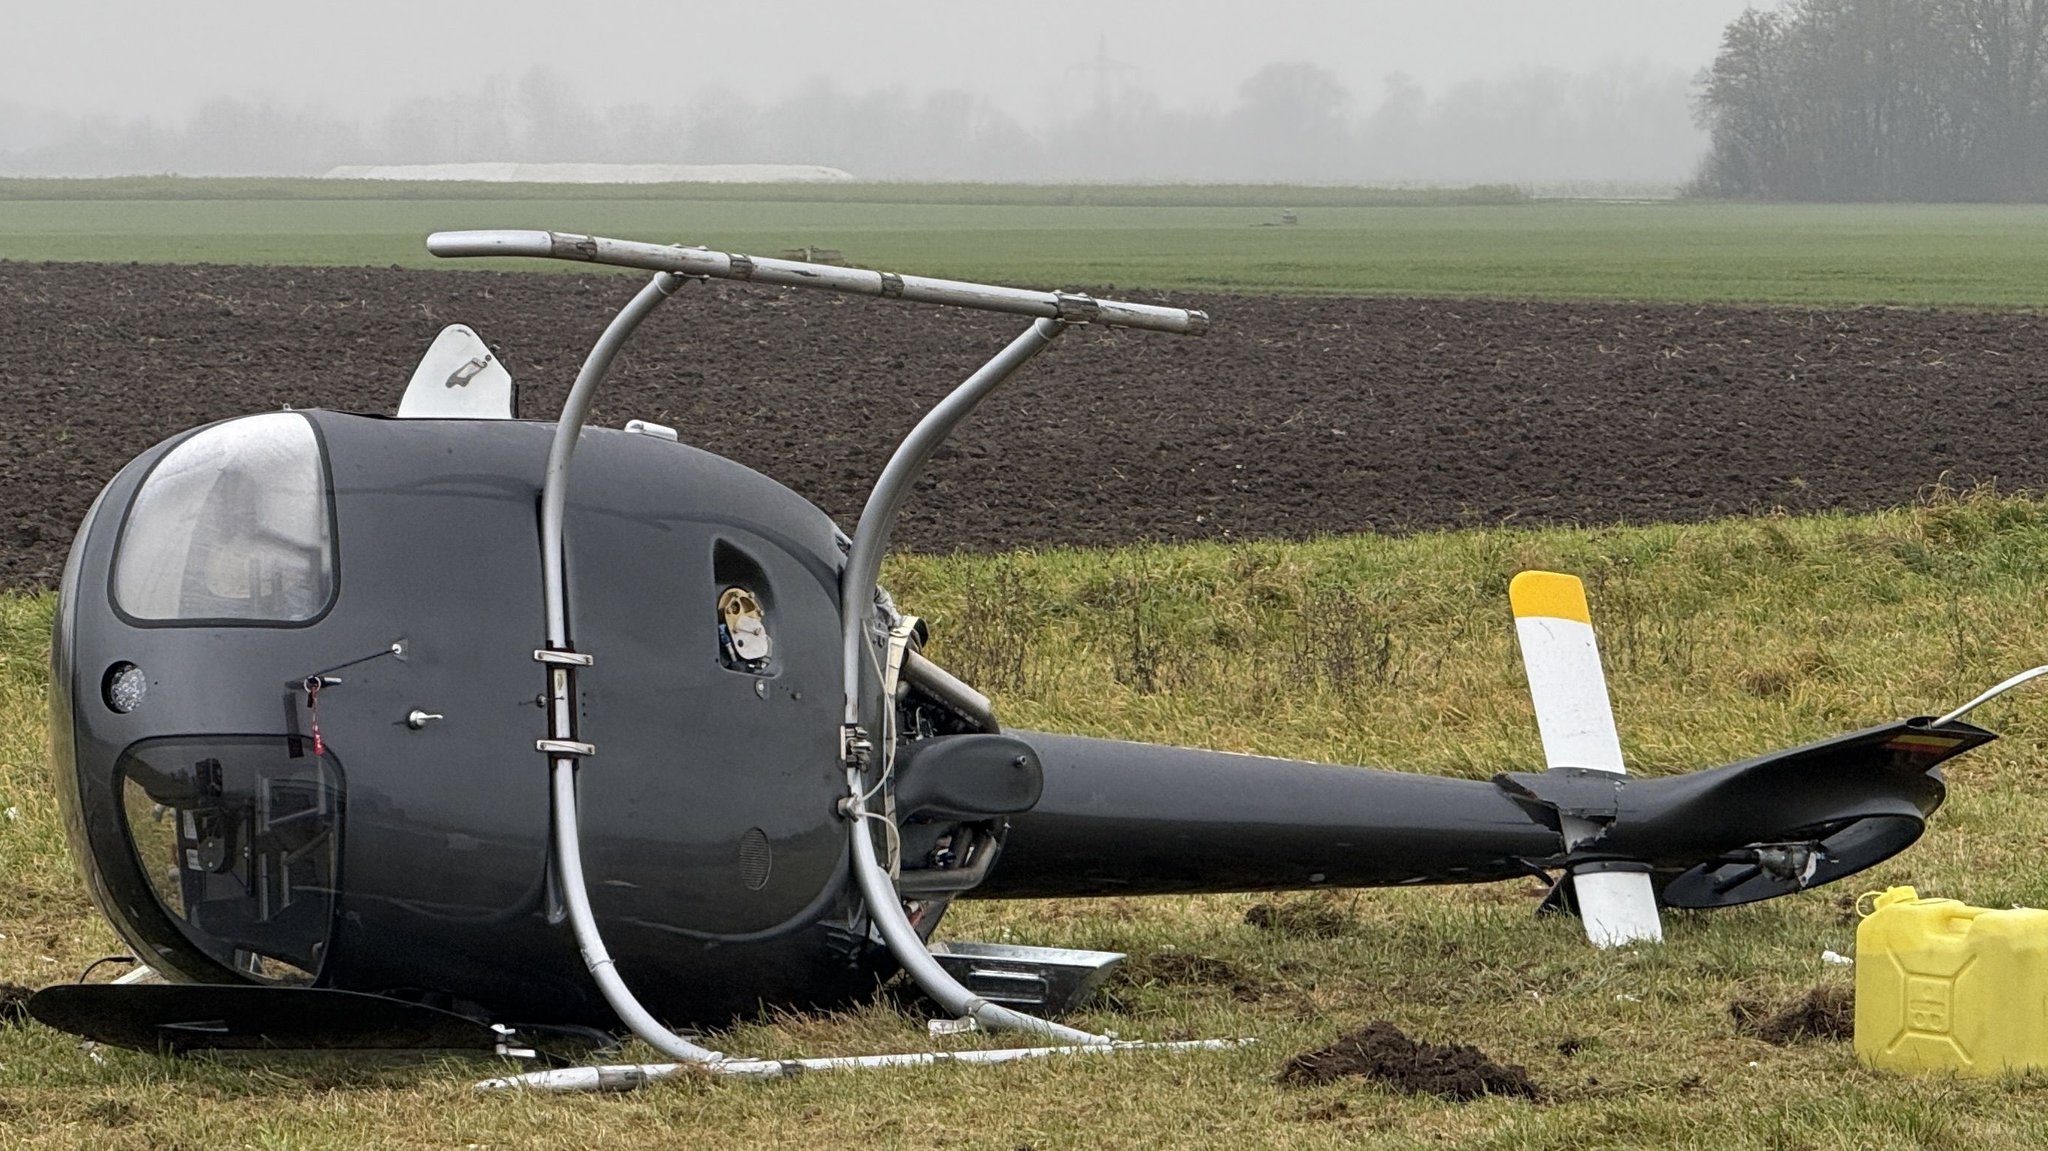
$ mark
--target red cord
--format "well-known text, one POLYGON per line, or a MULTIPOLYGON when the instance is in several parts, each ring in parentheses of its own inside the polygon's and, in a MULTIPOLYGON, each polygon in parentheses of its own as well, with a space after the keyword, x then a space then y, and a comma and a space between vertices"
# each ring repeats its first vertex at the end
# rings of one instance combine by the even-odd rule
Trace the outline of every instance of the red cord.
POLYGON ((311 677, 305 686, 311 733, 313 740, 313 748, 316 758, 324 758, 324 744, 317 716, 317 697, 323 683, 319 677, 311 677))

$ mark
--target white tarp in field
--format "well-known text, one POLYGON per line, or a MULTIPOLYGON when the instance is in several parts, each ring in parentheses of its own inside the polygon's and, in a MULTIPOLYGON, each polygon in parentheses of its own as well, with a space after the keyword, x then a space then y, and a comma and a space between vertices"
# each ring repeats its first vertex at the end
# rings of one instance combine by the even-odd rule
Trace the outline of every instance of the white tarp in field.
POLYGON ((323 178, 369 180, 517 182, 547 183, 756 183, 853 181, 854 175, 841 169, 819 165, 783 164, 721 164, 703 165, 481 162, 420 165, 340 165, 326 172, 323 178))

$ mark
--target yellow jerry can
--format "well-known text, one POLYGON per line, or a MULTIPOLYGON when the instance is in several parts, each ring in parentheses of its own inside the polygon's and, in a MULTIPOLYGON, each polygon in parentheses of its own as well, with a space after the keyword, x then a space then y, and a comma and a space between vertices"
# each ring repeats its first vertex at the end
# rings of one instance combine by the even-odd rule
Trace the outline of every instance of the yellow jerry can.
POLYGON ((2029 909, 1991 910, 1948 899, 1920 899, 1913 887, 1894 887, 1874 896, 1874 906, 1857 928, 1854 1046, 1858 1058, 1871 1067, 1904 1071, 1946 1071, 1985 1076, 2048 1066, 2048 911, 2029 909))

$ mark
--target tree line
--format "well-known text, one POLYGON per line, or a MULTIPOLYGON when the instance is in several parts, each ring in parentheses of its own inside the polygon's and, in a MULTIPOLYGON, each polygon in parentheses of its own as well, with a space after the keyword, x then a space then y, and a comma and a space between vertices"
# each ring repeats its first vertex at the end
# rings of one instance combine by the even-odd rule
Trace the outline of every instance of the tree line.
POLYGON ((1328 69, 1307 62, 1275 62, 1223 86, 1211 106, 1172 106, 1136 82, 1081 87, 1028 122, 972 92, 850 91, 818 79, 770 91, 707 90, 669 106, 591 106, 564 74, 544 69, 484 79, 457 92, 412 98, 374 115, 299 108, 259 99, 216 98, 179 123, 139 117, 68 118, 0 104, 0 175, 315 175, 344 164, 433 164, 471 161, 665 163, 804 163, 841 167, 865 179, 906 180, 1524 184, 1573 180, 1681 183, 1695 166, 1704 139, 1690 121, 1686 71, 1618 68, 1590 75, 1538 70, 1427 89, 1399 74, 1361 98, 1328 69))
POLYGON ((1693 190, 1708 195, 1804 200, 2037 200, 2048 198, 2048 0, 1789 0, 1773 11, 1748 10, 1727 27, 1714 63, 1699 82, 1694 113, 1711 141, 1693 190))

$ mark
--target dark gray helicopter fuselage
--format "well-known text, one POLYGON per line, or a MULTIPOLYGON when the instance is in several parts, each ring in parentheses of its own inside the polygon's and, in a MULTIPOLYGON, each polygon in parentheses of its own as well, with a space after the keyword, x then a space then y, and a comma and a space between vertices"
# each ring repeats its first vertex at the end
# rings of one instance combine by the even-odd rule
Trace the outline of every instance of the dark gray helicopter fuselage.
MULTIPOLYGON (((535 509, 551 425, 509 420, 398 420, 313 411, 293 415, 316 429, 332 520, 332 601, 304 622, 140 620, 123 611, 109 583, 137 490, 180 436, 136 459, 110 483, 78 538, 69 564, 53 658, 55 748, 71 835, 100 901, 144 961, 186 980, 233 983, 280 969, 341 989, 430 993, 531 1022, 610 1020, 560 922, 548 864, 549 796, 537 649, 541 592, 535 509), (265 935, 292 883, 282 857, 307 847, 222 815, 202 862, 247 896, 208 904, 153 875, 206 836, 130 830, 169 813, 132 780, 161 781, 219 754, 245 790, 282 790, 324 760, 334 791, 333 866, 300 887, 332 887, 331 936, 310 925, 281 944, 265 935), (148 679, 142 702, 125 715, 104 702, 108 669, 125 662, 148 679), (304 681, 332 670, 327 682, 311 698, 304 681)), ((600 750, 586 765, 580 804, 593 902, 620 965, 652 1008, 678 1020, 729 1017, 767 1003, 825 1003, 874 986, 876 950, 853 930, 837 748, 838 666, 831 643, 783 642, 761 667, 721 659, 716 603, 722 586, 748 586, 776 636, 835 636, 840 536, 823 513, 773 481, 718 456, 652 436, 591 428, 579 459, 567 533, 573 636, 597 661, 581 675, 581 725, 600 750)))

